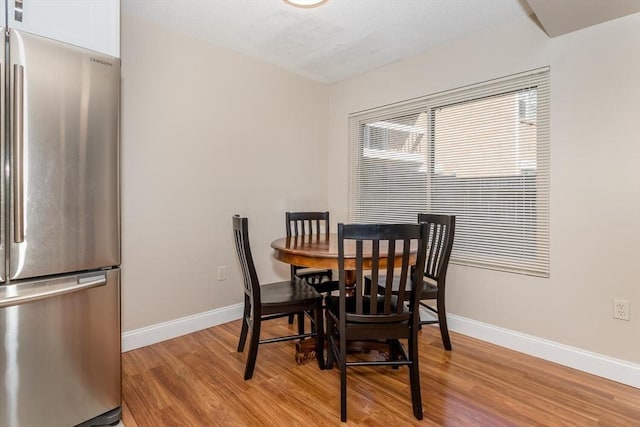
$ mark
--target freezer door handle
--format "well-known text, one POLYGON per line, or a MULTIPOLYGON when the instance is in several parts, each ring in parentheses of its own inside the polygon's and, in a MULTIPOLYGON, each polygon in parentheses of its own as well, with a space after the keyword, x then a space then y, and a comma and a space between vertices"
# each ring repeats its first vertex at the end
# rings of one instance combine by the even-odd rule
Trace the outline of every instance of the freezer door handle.
POLYGON ((17 0, 15 1, 14 12, 14 17, 15 21, 22 22, 23 20, 23 0, 17 0))
POLYGON ((106 274, 100 274, 98 275, 88 276, 76 278, 72 281, 65 281, 53 284, 44 282, 45 284, 39 283, 31 285, 14 285, 4 286, 0 294, 0 308, 30 303, 39 300, 82 291, 93 288, 106 285, 107 281, 106 274), (21 287, 27 288, 21 291, 21 287))
POLYGON ((23 142, 23 108, 24 86, 24 66, 15 63, 13 68, 14 76, 13 111, 13 124, 12 128, 13 140, 13 157, 14 179, 13 185, 14 207, 14 239, 15 243, 22 243, 24 240, 24 178, 23 167, 24 163, 23 142))

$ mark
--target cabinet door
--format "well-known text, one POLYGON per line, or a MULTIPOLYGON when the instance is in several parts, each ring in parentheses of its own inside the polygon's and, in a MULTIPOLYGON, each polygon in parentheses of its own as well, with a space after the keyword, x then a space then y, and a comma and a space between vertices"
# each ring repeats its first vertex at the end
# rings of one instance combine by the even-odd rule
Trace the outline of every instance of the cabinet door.
POLYGON ((119 58, 120 0, 95 0, 89 1, 67 0, 7 0, 7 12, 9 27, 13 28, 114 56, 119 58))

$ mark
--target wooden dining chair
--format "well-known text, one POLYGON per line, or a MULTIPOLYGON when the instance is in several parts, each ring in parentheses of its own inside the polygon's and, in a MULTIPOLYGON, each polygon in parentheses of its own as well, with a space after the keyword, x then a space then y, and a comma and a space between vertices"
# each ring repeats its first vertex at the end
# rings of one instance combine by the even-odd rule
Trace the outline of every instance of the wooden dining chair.
MULTIPOLYGON (((328 237, 330 230, 330 216, 329 212, 285 212, 286 228, 286 237, 305 236, 311 238, 317 237, 323 235, 328 237)), ((305 280, 318 291, 322 293, 330 292, 338 289, 337 281, 333 281, 333 271, 330 269, 314 269, 301 266, 291 265, 291 277, 295 276, 305 280)))
MULTIPOLYGON (((243 352, 249 329, 251 329, 251 337, 244 375, 245 381, 252 378, 255 366, 259 344, 271 343, 292 340, 300 340, 310 337, 323 337, 323 297, 303 280, 296 278, 285 281, 260 285, 252 257, 249 241, 247 218, 233 215, 233 227, 236 250, 242 272, 244 287, 244 309, 240 337, 237 352, 243 352), (314 314, 316 330, 305 334, 290 335, 260 340, 261 322, 287 316, 300 312, 309 312, 314 314)), ((320 369, 324 369, 324 339, 316 339, 315 352, 320 369)))
MULTIPOLYGON (((429 311, 420 322, 421 325, 428 324, 439 324, 443 345, 446 350, 450 351, 452 347, 447 324, 445 296, 447 270, 454 241, 455 229, 455 216, 420 213, 417 218, 419 223, 426 223, 429 228, 427 250, 427 258, 422 278, 419 282, 422 288, 420 306, 429 311)), ((384 294, 387 282, 385 276, 380 276, 377 281, 378 285, 378 293, 384 294)), ((365 287, 371 286, 371 276, 367 276, 365 280, 365 287)), ((392 282, 393 292, 397 293, 397 279, 392 282)))
MULTIPOLYGON (((328 345, 327 367, 331 368, 335 362, 340 368, 341 421, 347 421, 347 368, 352 366, 389 365, 395 368, 405 365, 409 366, 411 397, 414 417, 423 419, 418 360, 417 331, 419 327, 419 295, 409 289, 411 280, 420 280, 425 263, 428 226, 424 224, 338 224, 339 295, 326 297, 326 310, 328 345), (354 341, 386 346, 389 357, 384 360, 353 360, 346 347, 354 341), (355 269, 355 285, 348 286, 346 282, 345 255, 345 244, 346 240, 354 240, 356 246, 355 269), (365 269, 370 271, 375 280, 383 271, 389 288, 384 294, 377 295, 377 287, 369 287, 369 292, 365 292, 364 279, 365 269), (402 259, 401 266, 387 261, 384 249, 402 259), (364 246, 371 247, 371 266, 364 262, 364 246), (412 241, 417 242, 417 251, 415 255, 416 269, 412 270, 412 241), (397 278, 398 287, 395 295, 391 290, 391 283, 397 278), (402 345, 400 340, 407 340, 407 349, 402 345)), ((393 394, 393 387, 389 387, 389 393, 393 394)))
MULTIPOLYGON (((330 231, 330 216, 329 212, 285 212, 286 237, 294 237, 298 236, 311 239, 322 236, 327 237, 330 231)), ((317 269, 294 265, 292 263, 290 272, 292 280, 296 277, 304 280, 316 290, 324 295, 326 295, 338 289, 338 282, 333 279, 333 271, 330 269, 317 269)), ((304 318, 301 314, 299 317, 299 322, 300 334, 304 329, 304 318)), ((289 324, 293 323, 293 316, 289 316, 289 324)))

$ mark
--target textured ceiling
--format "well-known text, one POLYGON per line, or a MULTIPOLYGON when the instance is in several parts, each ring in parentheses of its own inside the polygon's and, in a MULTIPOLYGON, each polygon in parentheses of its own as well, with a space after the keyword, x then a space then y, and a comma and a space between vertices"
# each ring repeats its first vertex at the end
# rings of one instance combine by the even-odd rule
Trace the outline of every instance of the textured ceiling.
POLYGON ((171 28, 178 32, 204 39, 219 46, 257 58, 318 81, 328 83, 339 81, 425 51, 449 41, 465 37, 489 27, 528 16, 530 12, 527 2, 518 0, 330 0, 324 6, 313 9, 300 9, 287 5, 281 0, 122 0, 122 12, 171 28))

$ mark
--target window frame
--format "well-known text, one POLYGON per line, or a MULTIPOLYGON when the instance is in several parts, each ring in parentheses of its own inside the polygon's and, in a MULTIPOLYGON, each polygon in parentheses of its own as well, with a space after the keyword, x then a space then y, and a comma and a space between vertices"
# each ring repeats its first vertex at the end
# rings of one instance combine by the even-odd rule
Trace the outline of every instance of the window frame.
MULTIPOLYGON (((550 71, 548 67, 538 69, 501 78, 359 112, 349 115, 350 136, 349 141, 349 222, 372 222, 363 220, 366 210, 360 197, 363 193, 362 187, 367 178, 359 178, 363 173, 363 165, 365 161, 365 141, 362 130, 368 125, 382 123, 386 120, 400 119, 412 115, 427 114, 426 131, 425 177, 424 188, 427 195, 422 208, 419 202, 408 201, 407 212, 416 213, 420 212, 447 213, 433 210, 435 166, 435 118, 436 110, 464 102, 473 102, 486 97, 499 97, 513 92, 517 94, 535 88, 536 92, 535 180, 535 188, 531 193, 534 197, 534 207, 533 214, 535 225, 526 225, 533 230, 533 242, 526 248, 535 259, 515 262, 512 255, 511 260, 497 259, 504 255, 497 252, 492 261, 474 259, 457 252, 455 243, 450 263, 542 277, 550 277, 550 134, 549 130, 550 102, 550 71)), ((525 119, 530 125, 530 116, 522 117, 521 103, 516 94, 517 106, 521 125, 525 119)), ((460 232, 464 231, 464 218, 458 218, 457 228, 460 232)), ((527 173, 522 170, 512 177, 523 176, 527 173)), ((410 156, 410 153, 399 153, 398 156, 410 156)), ((406 214, 402 222, 409 221, 406 214)), ((527 212, 524 206, 522 212, 527 212)))

